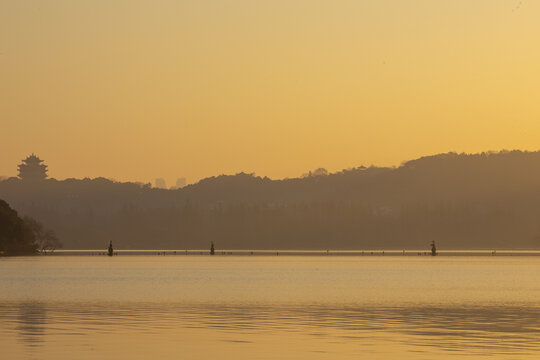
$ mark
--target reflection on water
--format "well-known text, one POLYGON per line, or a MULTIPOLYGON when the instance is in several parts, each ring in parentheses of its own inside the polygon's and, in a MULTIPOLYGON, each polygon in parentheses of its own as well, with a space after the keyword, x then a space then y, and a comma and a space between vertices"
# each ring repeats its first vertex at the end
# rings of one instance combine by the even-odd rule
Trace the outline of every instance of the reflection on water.
POLYGON ((42 336, 44 332, 46 321, 46 313, 44 304, 37 302, 22 302, 17 304, 14 304, 8 308, 15 309, 16 323, 16 327, 23 341, 27 343, 30 346, 35 346, 42 342, 42 336))
POLYGON ((144 332, 148 337, 157 336, 168 337, 178 329, 200 329, 210 332, 235 335, 226 341, 247 343, 246 334, 284 333, 289 335, 302 334, 313 338, 314 344, 323 341, 376 342, 388 336, 412 349, 430 347, 439 352, 459 352, 463 354, 485 354, 494 355, 540 353, 540 308, 534 307, 438 307, 368 308, 351 306, 333 308, 328 306, 280 306, 252 305, 248 306, 200 305, 145 303, 80 303, 58 302, 46 304, 2 302, 0 306, 1 329, 7 333, 12 325, 26 346, 34 346, 46 337, 67 339, 97 333, 113 335, 127 331, 144 332))
POLYGON ((143 359, 153 356, 161 358, 178 358, 179 353, 194 359, 215 357, 244 359, 259 358, 299 358, 344 359, 366 355, 370 358, 387 359, 431 359, 468 356, 476 358, 537 358, 540 354, 540 305, 536 301, 540 292, 536 279, 540 264, 536 259, 415 260, 382 259, 365 261, 332 259, 261 259, 244 262, 233 259, 215 261, 206 257, 185 262, 156 260, 140 257, 112 262, 28 259, 0 261, 0 287, 9 291, 0 294, 0 347, 9 359, 82 359, 86 358, 143 359))

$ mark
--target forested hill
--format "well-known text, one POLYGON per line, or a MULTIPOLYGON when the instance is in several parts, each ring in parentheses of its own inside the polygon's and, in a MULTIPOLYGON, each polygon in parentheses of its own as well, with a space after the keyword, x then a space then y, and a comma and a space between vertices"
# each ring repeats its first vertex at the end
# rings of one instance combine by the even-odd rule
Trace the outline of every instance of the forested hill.
POLYGON ((133 183, 118 183, 103 178, 59 181, 52 179, 30 184, 14 178, 0 182, 0 195, 22 214, 34 217, 56 232, 66 248, 104 248, 111 239, 119 249, 162 249, 207 248, 212 240, 219 248, 268 249, 411 249, 424 248, 434 239, 441 249, 472 248, 540 248, 540 152, 505 151, 500 153, 464 154, 451 153, 425 157, 407 162, 398 168, 360 167, 332 174, 316 171, 309 176, 293 179, 273 180, 242 173, 237 175, 212 177, 178 190, 164 190, 133 183))

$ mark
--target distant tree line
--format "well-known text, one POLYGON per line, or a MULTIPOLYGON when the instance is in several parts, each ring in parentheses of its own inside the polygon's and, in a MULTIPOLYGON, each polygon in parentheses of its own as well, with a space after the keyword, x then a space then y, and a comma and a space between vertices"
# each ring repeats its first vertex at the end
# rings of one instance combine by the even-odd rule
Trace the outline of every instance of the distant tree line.
POLYGON ((503 151, 497 153, 463 154, 449 153, 426 157, 407 162, 396 168, 366 167, 362 166, 333 173, 318 169, 295 179, 274 180, 245 173, 212 177, 176 190, 157 189, 134 183, 120 183, 102 178, 57 180, 51 179, 30 183, 11 178, 0 182, 0 196, 9 201, 20 213, 38 220, 48 228, 54 229, 68 248, 104 248, 111 239, 117 248, 207 249, 213 240, 218 248, 273 249, 277 248, 314 249, 375 249, 379 248, 412 249, 425 248, 434 239, 440 248, 540 248, 540 152, 503 151))

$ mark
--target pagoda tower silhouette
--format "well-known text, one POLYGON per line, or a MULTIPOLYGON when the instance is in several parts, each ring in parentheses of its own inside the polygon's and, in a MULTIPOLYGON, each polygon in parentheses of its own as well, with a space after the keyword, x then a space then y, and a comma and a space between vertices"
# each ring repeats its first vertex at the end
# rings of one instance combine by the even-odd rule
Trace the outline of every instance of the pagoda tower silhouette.
POLYGON ((43 164, 43 160, 42 160, 33 153, 21 162, 18 166, 19 176, 22 180, 27 181, 38 181, 43 180, 47 178, 47 165, 43 164))

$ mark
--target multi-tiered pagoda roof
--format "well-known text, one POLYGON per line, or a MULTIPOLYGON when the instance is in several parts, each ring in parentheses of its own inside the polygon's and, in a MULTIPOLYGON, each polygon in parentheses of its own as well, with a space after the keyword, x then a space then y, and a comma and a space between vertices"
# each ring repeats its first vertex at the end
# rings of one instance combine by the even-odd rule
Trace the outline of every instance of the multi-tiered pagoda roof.
POLYGON ((18 166, 19 176, 22 180, 35 181, 43 180, 47 178, 47 165, 43 164, 43 160, 42 160, 33 153, 21 162, 18 166))

